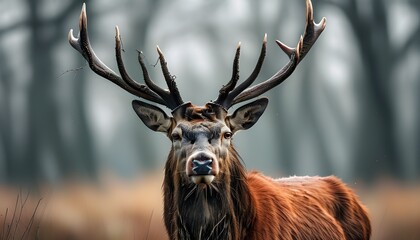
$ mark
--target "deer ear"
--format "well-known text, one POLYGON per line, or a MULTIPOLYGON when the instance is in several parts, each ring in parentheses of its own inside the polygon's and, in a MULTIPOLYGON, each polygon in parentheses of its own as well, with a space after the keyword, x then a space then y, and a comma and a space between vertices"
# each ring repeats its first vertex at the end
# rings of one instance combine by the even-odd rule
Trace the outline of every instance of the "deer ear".
POLYGON ((147 103, 141 101, 135 100, 133 100, 132 105, 134 110, 139 117, 145 125, 149 128, 154 131, 168 133, 172 125, 172 121, 173 119, 166 114, 163 110, 157 107, 147 103))
POLYGON ((239 130, 243 130, 251 128, 258 120, 265 110, 267 106, 268 102, 268 98, 261 98, 257 100, 247 104, 243 106, 238 109, 231 115, 226 118, 226 121, 230 126, 232 132, 235 132, 239 130))

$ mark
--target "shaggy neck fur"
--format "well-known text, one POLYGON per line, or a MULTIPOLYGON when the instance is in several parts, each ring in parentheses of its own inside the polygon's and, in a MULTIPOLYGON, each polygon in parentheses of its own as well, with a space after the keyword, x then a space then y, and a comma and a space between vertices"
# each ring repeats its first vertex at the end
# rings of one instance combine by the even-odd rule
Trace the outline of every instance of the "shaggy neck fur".
POLYGON ((202 186, 191 183, 189 179, 185 177, 175 170, 177 162, 171 149, 165 169, 165 178, 163 187, 164 191, 164 215, 166 227, 171 239, 228 239, 233 240, 245 238, 248 229, 255 217, 255 213, 251 205, 251 199, 246 181, 246 173, 238 155, 234 148, 230 147, 228 159, 223 160, 225 168, 210 186, 202 186))

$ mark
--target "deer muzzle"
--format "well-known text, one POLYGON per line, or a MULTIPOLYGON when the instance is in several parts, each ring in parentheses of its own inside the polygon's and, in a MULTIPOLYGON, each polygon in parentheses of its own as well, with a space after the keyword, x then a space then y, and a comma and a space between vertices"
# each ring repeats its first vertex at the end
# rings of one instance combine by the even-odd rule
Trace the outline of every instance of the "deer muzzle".
POLYGON ((217 160, 214 154, 206 152, 199 152, 192 155, 187 161, 187 167, 186 171, 189 178, 190 176, 190 180, 196 184, 200 184, 202 183, 206 184, 210 184, 218 173, 219 169, 217 160))

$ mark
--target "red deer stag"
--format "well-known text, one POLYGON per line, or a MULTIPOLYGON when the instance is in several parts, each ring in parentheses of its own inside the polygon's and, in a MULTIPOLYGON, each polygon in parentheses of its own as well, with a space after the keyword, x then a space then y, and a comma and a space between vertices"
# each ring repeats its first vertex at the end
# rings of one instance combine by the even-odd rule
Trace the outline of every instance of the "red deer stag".
POLYGON ((248 78, 237 86, 239 78, 239 63, 240 45, 236 51, 233 66, 233 73, 229 82, 220 89, 217 99, 201 107, 183 101, 173 77, 169 72, 163 53, 157 48, 161 66, 168 89, 163 89, 156 85, 149 76, 140 51, 138 57, 145 83, 141 84, 130 78, 125 68, 121 54, 121 41, 118 27, 116 27, 116 59, 120 75, 108 68, 95 54, 89 42, 85 5, 82 9, 79 24, 80 30, 79 37, 75 38, 70 29, 69 42, 87 61, 91 69, 97 74, 111 81, 127 91, 139 97, 171 109, 172 116, 168 116, 164 111, 153 105, 137 100, 132 101, 134 110, 146 126, 154 131, 165 133, 171 141, 172 145, 165 167, 165 175, 163 184, 164 200, 164 220, 170 239, 355 239, 369 239, 371 231, 370 221, 366 210, 352 190, 335 177, 297 177, 273 179, 256 172, 247 172, 232 144, 232 137, 237 131, 248 129, 254 125, 263 113, 268 103, 268 98, 261 98, 238 108, 230 116, 227 110, 234 105, 257 97, 280 84, 292 73, 308 52, 326 26, 325 18, 317 25, 313 20, 313 12, 311 0, 306 0, 306 26, 304 34, 299 41, 296 48, 291 48, 277 40, 278 45, 288 56, 290 60, 284 67, 267 80, 251 87, 261 68, 266 52, 266 35, 264 39, 260 55, 255 68, 248 78))

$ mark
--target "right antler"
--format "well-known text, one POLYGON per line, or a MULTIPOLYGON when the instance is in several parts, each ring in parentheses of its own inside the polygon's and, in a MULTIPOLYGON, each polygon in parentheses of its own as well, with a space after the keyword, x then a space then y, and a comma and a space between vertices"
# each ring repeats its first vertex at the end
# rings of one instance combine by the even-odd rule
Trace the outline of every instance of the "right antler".
POLYGON ((146 85, 138 83, 129 77, 124 65, 121 54, 121 41, 118 27, 116 25, 116 37, 115 35, 116 44, 115 49, 118 68, 121 76, 118 75, 108 67, 97 57, 92 48, 89 41, 87 25, 86 5, 83 3, 79 23, 79 37, 76 39, 73 35, 73 29, 70 30, 68 37, 71 46, 81 53, 88 63, 90 68, 97 74, 109 80, 132 94, 144 99, 166 106, 172 110, 183 104, 183 102, 173 77, 169 72, 165 59, 161 50, 157 46, 161 67, 169 90, 162 89, 153 82, 148 74, 146 67, 142 58, 142 53, 138 52, 138 58, 143 72, 144 80, 146 85))
POLYGON ((312 4, 310 0, 306 0, 306 25, 303 37, 301 36, 296 48, 291 48, 277 40, 276 42, 281 49, 287 54, 290 60, 287 65, 286 65, 270 78, 252 87, 249 87, 256 79, 265 56, 267 36, 265 35, 262 48, 261 53, 256 66, 250 77, 238 86, 235 88, 236 83, 238 82, 239 76, 238 64, 239 60, 240 45, 238 45, 234 61, 234 65, 233 76, 226 86, 224 86, 220 89, 218 98, 213 102, 220 105, 227 109, 236 104, 256 97, 275 87, 288 78, 309 51, 312 46, 316 41, 326 26, 326 20, 324 17, 319 24, 314 22, 312 4))

